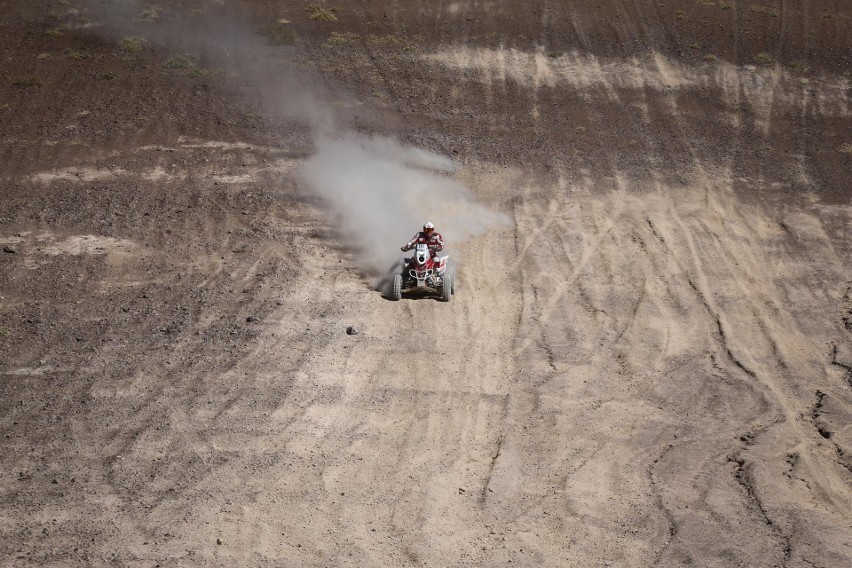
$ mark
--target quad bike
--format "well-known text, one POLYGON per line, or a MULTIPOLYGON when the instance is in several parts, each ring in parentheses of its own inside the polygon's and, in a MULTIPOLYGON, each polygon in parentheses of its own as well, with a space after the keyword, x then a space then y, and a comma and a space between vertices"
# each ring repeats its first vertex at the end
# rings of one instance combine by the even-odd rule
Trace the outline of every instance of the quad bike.
POLYGON ((433 258, 427 244, 423 243, 416 244, 414 257, 404 260, 401 271, 394 276, 390 298, 396 301, 401 300, 403 292, 418 289, 429 291, 434 291, 440 294, 442 301, 449 302, 454 291, 455 282, 454 271, 448 265, 449 256, 444 256, 433 258))

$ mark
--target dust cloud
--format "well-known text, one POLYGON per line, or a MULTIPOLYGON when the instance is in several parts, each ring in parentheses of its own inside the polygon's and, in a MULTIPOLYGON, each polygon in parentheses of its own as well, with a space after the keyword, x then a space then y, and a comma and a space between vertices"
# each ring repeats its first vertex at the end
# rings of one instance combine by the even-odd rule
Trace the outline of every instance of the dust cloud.
POLYGON ((454 162, 446 157, 411 146, 406 146, 391 138, 383 136, 365 136, 350 132, 338 136, 320 137, 317 142, 317 151, 306 163, 301 171, 302 180, 331 204, 339 219, 339 229, 351 242, 360 261, 359 270, 369 277, 381 276, 400 256, 399 248, 427 220, 434 222, 447 243, 452 244, 486 232, 490 227, 508 223, 508 216, 490 210, 477 201, 465 186, 448 176, 456 170, 454 162))
POLYGON ((237 12, 225 5, 210 6, 203 12, 182 12, 157 8, 156 17, 144 16, 151 9, 148 4, 133 0, 87 0, 86 6, 99 34, 117 42, 126 37, 138 37, 163 52, 164 57, 179 57, 192 65, 213 70, 241 103, 251 107, 268 120, 293 120, 309 126, 313 132, 333 132, 337 123, 344 124, 351 121, 345 109, 352 107, 345 92, 336 92, 332 86, 293 64, 298 48, 288 45, 277 45, 237 12))
MULTIPOLYGON (((108 2, 92 0, 88 3, 91 12, 103 22, 102 33, 116 39, 128 35, 139 35, 163 49, 196 56, 220 70, 229 83, 245 100, 256 103, 264 119, 290 119, 307 126, 312 134, 315 152, 299 170, 299 182, 326 200, 338 235, 354 252, 359 272, 379 287, 382 277, 401 257, 399 247, 427 220, 433 221, 450 246, 486 232, 491 227, 508 224, 509 218, 482 205, 465 186, 452 178, 457 166, 450 158, 402 143, 392 136, 360 134, 353 127, 353 108, 357 107, 351 95, 323 81, 314 74, 295 68, 291 60, 297 53, 297 47, 270 45, 269 41, 247 22, 221 8, 190 16, 176 13, 163 13, 155 23, 140 21, 145 5, 135 0, 108 2)), ((458 263, 458 250, 452 255, 458 263)))

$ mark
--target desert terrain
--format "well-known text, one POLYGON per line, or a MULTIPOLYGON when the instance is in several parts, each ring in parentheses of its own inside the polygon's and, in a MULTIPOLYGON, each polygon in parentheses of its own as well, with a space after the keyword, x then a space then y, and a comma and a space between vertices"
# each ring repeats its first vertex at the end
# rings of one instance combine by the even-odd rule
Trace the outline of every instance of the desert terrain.
POLYGON ((358 1, 354 2, 4 0, 0 10, 0 565, 153 567, 472 566, 648 567, 653 566, 852 567, 852 4, 844 0, 358 1), (390 302, 382 272, 427 216, 443 232, 459 280, 449 303, 416 294, 390 302))

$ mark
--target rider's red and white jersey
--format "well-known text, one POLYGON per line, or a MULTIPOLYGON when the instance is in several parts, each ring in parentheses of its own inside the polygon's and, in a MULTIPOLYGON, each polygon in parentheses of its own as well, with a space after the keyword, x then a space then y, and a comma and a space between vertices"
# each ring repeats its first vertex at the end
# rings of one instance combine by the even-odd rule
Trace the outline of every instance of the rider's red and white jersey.
POLYGON ((415 234, 413 238, 405 245, 406 249, 412 249, 416 243, 423 243, 427 244, 430 250, 433 255, 443 249, 443 239, 440 233, 434 231, 429 237, 422 231, 415 234))

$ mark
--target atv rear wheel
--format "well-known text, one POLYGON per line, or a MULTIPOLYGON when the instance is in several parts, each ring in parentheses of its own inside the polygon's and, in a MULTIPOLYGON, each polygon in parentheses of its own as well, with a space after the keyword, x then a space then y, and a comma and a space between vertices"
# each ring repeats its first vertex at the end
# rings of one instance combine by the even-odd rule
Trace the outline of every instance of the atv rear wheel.
POLYGON ((451 298, 454 291, 454 272, 447 270, 444 276, 441 288, 441 300, 445 302, 449 302, 451 298))
POLYGON ((396 274, 393 280, 392 289, 390 299, 394 301, 399 301, 402 297, 402 274, 396 274))

